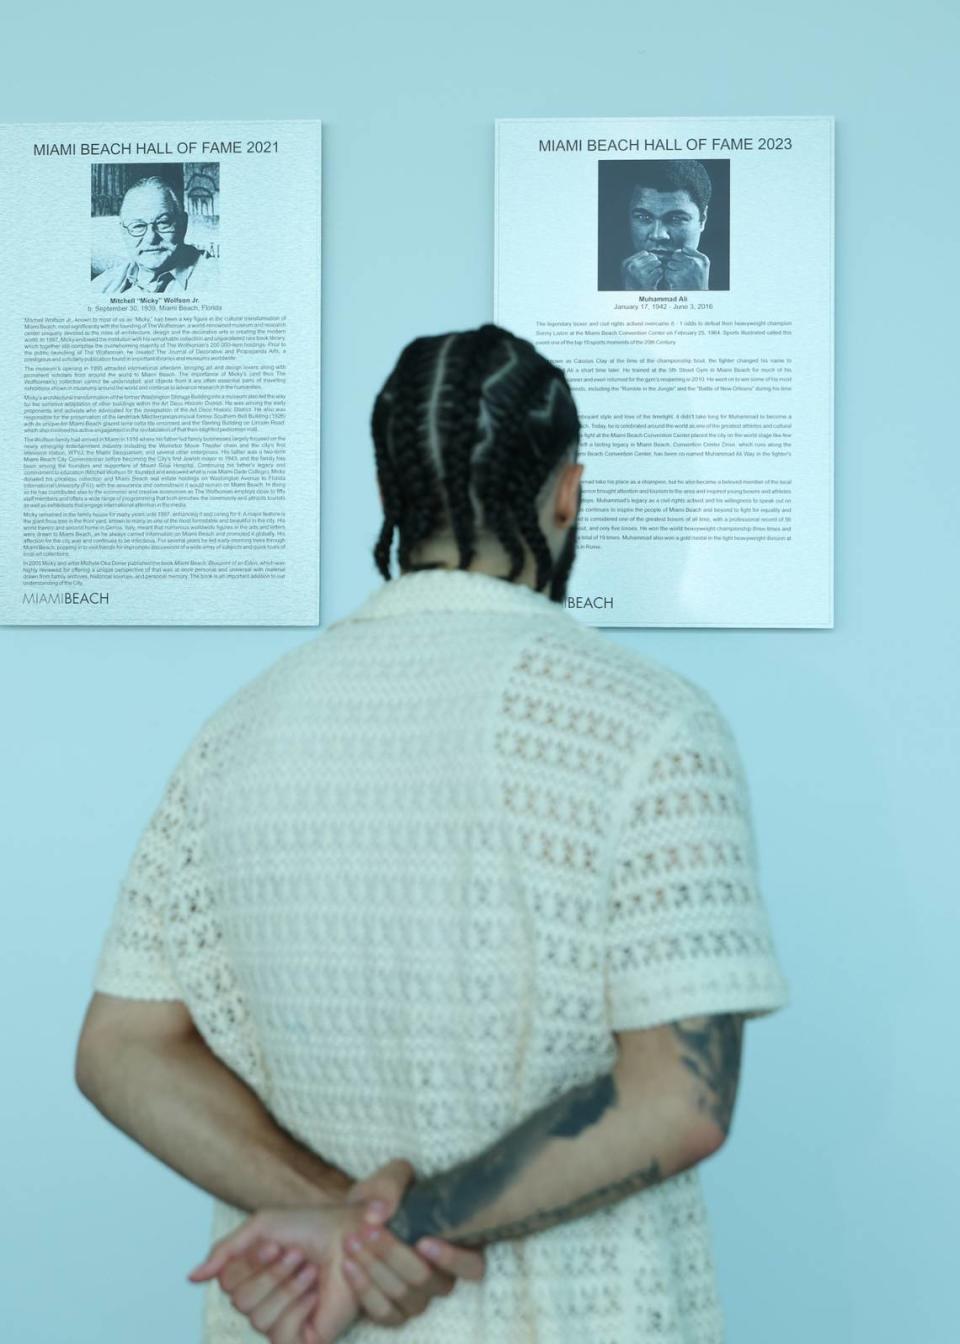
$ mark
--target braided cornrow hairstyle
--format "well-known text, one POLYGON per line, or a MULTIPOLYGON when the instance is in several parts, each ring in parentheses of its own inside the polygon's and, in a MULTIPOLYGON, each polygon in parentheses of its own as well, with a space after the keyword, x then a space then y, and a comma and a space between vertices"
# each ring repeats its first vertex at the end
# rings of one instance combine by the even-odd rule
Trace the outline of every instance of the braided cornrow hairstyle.
POLYGON ((538 519, 538 497, 547 479, 572 449, 574 459, 581 425, 565 374, 524 339, 493 323, 476 329, 414 339, 404 350, 374 403, 371 424, 385 517, 373 554, 379 572, 388 580, 394 531, 398 531, 398 559, 401 570, 410 568, 410 553, 446 524, 456 540, 462 569, 468 568, 476 553, 477 531, 484 528, 498 539, 512 562, 505 581, 513 582, 524 567, 524 541, 536 561, 536 588, 541 589, 552 580, 551 597, 561 600, 566 577, 555 564, 538 519))

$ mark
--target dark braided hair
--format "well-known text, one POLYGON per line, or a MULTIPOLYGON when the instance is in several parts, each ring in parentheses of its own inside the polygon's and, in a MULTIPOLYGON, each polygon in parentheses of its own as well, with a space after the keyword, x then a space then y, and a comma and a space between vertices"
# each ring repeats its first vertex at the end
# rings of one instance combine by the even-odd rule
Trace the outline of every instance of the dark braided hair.
POLYGON ((416 339, 406 346, 374 403, 371 424, 385 517, 373 554, 379 572, 389 580, 394 528, 399 532, 398 559, 401 570, 411 569, 410 553, 444 526, 452 529, 463 570, 475 557, 478 527, 494 535, 510 557, 511 568, 503 578, 512 583, 524 567, 524 541, 535 559, 537 590, 552 582, 550 597, 562 601, 570 565, 575 524, 570 525, 565 554, 555 563, 538 519, 538 496, 546 481, 571 451, 575 461, 580 423, 565 374, 537 351, 531 343, 492 323, 475 329, 416 339))

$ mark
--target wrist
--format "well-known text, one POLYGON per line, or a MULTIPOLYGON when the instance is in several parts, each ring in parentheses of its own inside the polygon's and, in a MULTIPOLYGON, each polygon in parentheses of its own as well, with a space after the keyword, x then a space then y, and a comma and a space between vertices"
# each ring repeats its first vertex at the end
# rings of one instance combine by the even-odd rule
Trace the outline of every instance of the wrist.
POLYGON ((345 1172, 325 1162, 319 1156, 304 1150, 293 1149, 284 1153, 286 1169, 284 1180, 285 1189, 281 1198, 277 1202, 277 1206, 304 1207, 322 1207, 344 1203, 354 1182, 345 1172))

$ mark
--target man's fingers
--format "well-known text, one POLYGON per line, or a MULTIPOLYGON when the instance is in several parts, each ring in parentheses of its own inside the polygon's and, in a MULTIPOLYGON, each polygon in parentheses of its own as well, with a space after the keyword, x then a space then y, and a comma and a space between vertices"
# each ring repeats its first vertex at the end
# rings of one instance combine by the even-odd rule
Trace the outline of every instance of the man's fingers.
POLYGON ((262 1242, 243 1255, 231 1258, 217 1276, 221 1287, 225 1292, 230 1292, 248 1277, 262 1271, 267 1264, 275 1265, 280 1258, 283 1248, 276 1242, 262 1242))
MULTIPOLYGON (((411 1293, 422 1289, 431 1272, 430 1267, 408 1247, 397 1241, 395 1252, 386 1251, 379 1257, 364 1245, 350 1250, 348 1258, 366 1274, 368 1281, 394 1303, 406 1305, 411 1293)), ((345 1262, 345 1269, 350 1278, 349 1264, 345 1262)))
POLYGON ((622 278, 627 285, 631 284, 642 289, 652 288, 662 275, 663 270, 659 256, 649 251, 641 251, 625 259, 621 265, 622 278))
MULTIPOLYGON (((485 1258, 482 1250, 461 1247, 453 1243, 435 1237, 419 1239, 412 1247, 388 1232, 371 1241, 364 1237, 363 1244, 366 1252, 391 1265, 408 1283, 420 1286, 424 1281, 424 1272, 433 1266, 456 1278, 464 1278, 477 1282, 483 1279, 485 1271, 485 1258)), ((357 1259, 357 1253, 351 1252, 357 1259)))
POLYGON ((271 1338, 273 1344, 317 1344, 318 1337, 308 1322, 319 1300, 319 1293, 315 1290, 310 1290, 299 1300, 289 1305, 275 1325, 271 1338))
POLYGON ((251 1319, 259 1329, 264 1320, 268 1327, 275 1316, 293 1301, 299 1299, 308 1288, 312 1286, 317 1276, 316 1266, 304 1263, 302 1254, 298 1257, 288 1254, 278 1267, 247 1278, 231 1292, 231 1300, 236 1308, 251 1319))
MULTIPOLYGON (((279 1287, 292 1291, 292 1285, 304 1263, 305 1255, 297 1248, 290 1248, 276 1263, 266 1268, 261 1268, 252 1273, 243 1273, 243 1267, 249 1263, 246 1259, 242 1261, 235 1277, 226 1278, 233 1266, 229 1264, 220 1276, 221 1287, 228 1291, 235 1307, 247 1315, 279 1287)), ((294 1296, 298 1297, 309 1284, 305 1282, 298 1285, 294 1296)))
MULTIPOLYGON (((244 1311, 254 1329, 265 1336, 269 1331, 271 1339, 275 1339, 274 1331, 279 1332, 281 1328, 286 1329, 288 1325, 280 1326, 290 1312, 299 1323, 306 1318, 310 1308, 301 1314, 303 1298, 312 1296, 315 1302, 319 1295, 317 1288, 318 1272, 316 1265, 308 1264, 303 1266, 284 1283, 276 1286, 255 1304, 244 1311)), ((247 1288, 245 1284, 239 1292, 244 1293, 247 1288)), ((235 1305, 240 1306, 235 1297, 235 1305)))
POLYGON ((260 1237, 261 1230, 255 1216, 236 1231, 214 1244, 206 1259, 188 1274, 188 1280, 198 1283, 214 1278, 229 1259, 249 1249, 260 1237))
POLYGON ((378 1211, 367 1209, 364 1216, 368 1221, 384 1222, 393 1215, 406 1189, 414 1175, 414 1168, 407 1158, 395 1158, 376 1171, 372 1176, 361 1182, 357 1182, 350 1190, 350 1201, 376 1202, 382 1206, 378 1211))
POLYGON ((356 1297, 366 1313, 381 1324, 397 1323, 388 1310, 396 1311, 399 1319, 405 1320, 423 1313, 432 1297, 448 1295, 456 1282, 447 1274, 434 1268, 411 1247, 384 1229, 372 1241, 368 1241, 369 1234, 361 1237, 355 1249, 351 1247, 344 1263, 344 1271, 356 1297))
POLYGON ((709 264, 709 259, 705 255, 694 250, 684 249, 678 249, 667 257, 665 263, 665 269, 673 269, 679 266, 685 268, 692 262, 697 266, 705 269, 709 264))
POLYGON ((443 1240, 421 1238, 413 1248, 420 1252, 434 1265, 457 1278, 462 1278, 477 1282, 483 1279, 485 1272, 485 1258, 483 1252, 461 1247, 443 1240))
POLYGON ((372 1279, 366 1269, 355 1260, 349 1259, 344 1261, 343 1267, 345 1275, 361 1307, 370 1318, 381 1325, 398 1325, 404 1323, 409 1318, 408 1314, 400 1310, 381 1288, 372 1279))

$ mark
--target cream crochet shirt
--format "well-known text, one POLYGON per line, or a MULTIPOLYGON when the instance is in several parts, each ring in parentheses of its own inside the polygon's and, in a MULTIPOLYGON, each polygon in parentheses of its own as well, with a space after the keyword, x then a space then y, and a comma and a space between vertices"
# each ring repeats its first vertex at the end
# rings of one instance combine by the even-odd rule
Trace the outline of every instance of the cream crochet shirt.
MULTIPOLYGON (((255 1091, 286 1129, 356 1178, 403 1154, 424 1177, 473 1156, 549 1100, 611 1068, 617 1051, 612 1029, 643 1028, 684 1016, 735 1010, 760 1015, 788 1002, 760 891, 746 780, 731 732, 710 696, 683 676, 620 645, 530 588, 477 572, 424 569, 384 582, 359 608, 281 657, 205 720, 185 750, 134 850, 95 973, 95 988, 118 996, 183 1000, 212 1049, 255 1091)), ((487 1247, 484 1282, 462 1282, 407 1325, 388 1331, 361 1316, 343 1338, 361 1344, 702 1344, 720 1344, 723 1328, 699 1173, 695 1168, 584 1217, 487 1247)), ((205 1344, 263 1344, 214 1283, 206 1290, 205 1344)), ((216 1202, 211 1236, 220 1237, 246 1215, 216 1202)))

